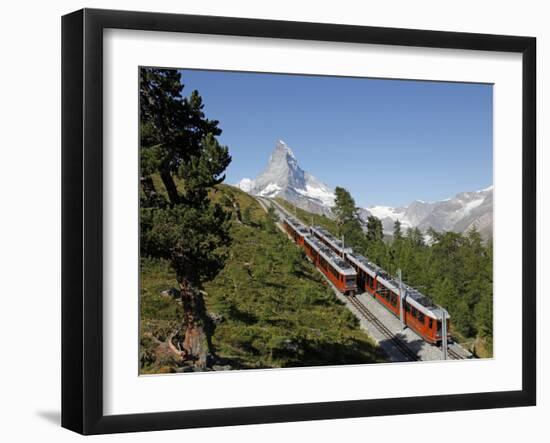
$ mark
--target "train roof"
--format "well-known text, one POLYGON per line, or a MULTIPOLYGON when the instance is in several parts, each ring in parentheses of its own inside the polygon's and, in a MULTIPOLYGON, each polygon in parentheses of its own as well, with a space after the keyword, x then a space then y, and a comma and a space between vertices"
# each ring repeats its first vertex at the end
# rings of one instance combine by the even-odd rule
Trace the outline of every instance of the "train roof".
POLYGON ((447 319, 451 318, 450 317, 447 311, 439 305, 435 304, 433 300, 427 296, 421 293, 417 290, 404 283, 403 282, 404 293, 405 291, 405 296, 404 300, 409 304, 413 306, 421 312, 433 318, 440 320, 442 319, 444 312, 447 319))
POLYGON ((315 238, 311 236, 306 236, 305 240, 332 265, 341 273, 344 275, 356 275, 355 269, 348 263, 332 251, 332 250, 315 238))
POLYGON ((322 236, 327 241, 333 245, 336 249, 342 250, 343 246, 344 246, 341 240, 338 239, 331 234, 325 229, 320 226, 312 226, 312 230, 322 236))
POLYGON ((304 235, 309 233, 309 229, 303 224, 294 218, 292 217, 285 217, 285 219, 289 225, 290 225, 296 230, 302 234, 304 235))
POLYGON ((407 302, 415 307, 421 312, 428 316, 437 320, 442 320, 444 313, 447 320, 451 318, 449 314, 445 309, 438 305, 433 305, 433 307, 429 308, 423 306, 415 303, 415 301, 407 298, 407 302))
POLYGON ((352 252, 348 252, 346 255, 350 261, 354 262, 358 266, 364 271, 368 273, 374 278, 382 269, 362 255, 352 252))
POLYGON ((382 269, 378 272, 378 281, 381 281, 385 286, 394 291, 394 292, 399 290, 399 280, 395 278, 388 273, 382 269))

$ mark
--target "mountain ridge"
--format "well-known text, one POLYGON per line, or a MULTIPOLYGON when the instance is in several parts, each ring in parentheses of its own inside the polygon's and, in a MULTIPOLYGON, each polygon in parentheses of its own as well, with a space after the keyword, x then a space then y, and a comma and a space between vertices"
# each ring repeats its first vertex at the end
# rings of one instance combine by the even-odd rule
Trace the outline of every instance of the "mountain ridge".
MULTIPOLYGON (((364 223, 370 214, 378 217, 382 222, 385 234, 391 234, 396 220, 400 221, 404 229, 416 227, 424 231, 430 228, 440 231, 465 232, 475 225, 485 239, 492 237, 493 221, 493 185, 479 191, 461 192, 450 198, 438 201, 428 202, 421 200, 416 200, 405 206, 396 207, 377 205, 359 209, 358 215, 364 223)), ((293 151, 283 140, 278 140, 262 173, 255 179, 243 178, 235 186, 250 194, 272 198, 279 197, 307 211, 330 217, 335 217, 331 210, 335 202, 335 191, 323 182, 301 168, 293 151)))
POLYGON ((244 178, 236 185, 240 189, 253 195, 273 198, 280 197, 305 210, 323 215, 332 216, 331 208, 334 204, 335 197, 334 190, 300 167, 292 149, 282 140, 278 140, 271 154, 266 167, 256 179, 244 178))
POLYGON ((465 232, 475 226, 484 238, 492 237, 493 221, 493 185, 478 191, 461 192, 450 198, 438 201, 428 202, 420 200, 416 200, 405 206, 400 207, 380 206, 372 206, 360 209, 359 215, 361 219, 366 220, 369 215, 374 215, 382 221, 384 232, 391 233, 396 219, 401 222, 403 228, 415 227, 425 231, 430 228, 440 231, 446 231, 465 232))

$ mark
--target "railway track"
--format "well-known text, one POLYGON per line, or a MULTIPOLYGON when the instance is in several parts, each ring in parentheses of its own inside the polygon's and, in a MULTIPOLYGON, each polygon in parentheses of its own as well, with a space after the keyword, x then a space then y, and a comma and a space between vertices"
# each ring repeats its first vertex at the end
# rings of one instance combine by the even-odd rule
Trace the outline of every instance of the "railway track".
POLYGON ((353 295, 347 298, 350 302, 359 312, 362 315, 378 329, 382 335, 392 342, 393 344, 408 361, 418 361, 419 357, 401 340, 392 333, 370 310, 353 295))
POLYGON ((449 356, 453 359, 458 360, 466 359, 468 358, 458 353, 452 349, 448 347, 447 351, 449 356))
MULTIPOLYGON (((405 342, 398 337, 381 321, 354 295, 347 297, 350 302, 364 318, 370 322, 382 335, 388 339, 401 354, 405 357, 406 361, 418 361, 422 359, 413 351, 409 347, 405 342)), ((258 199, 266 211, 268 206, 273 206, 276 211, 282 216, 291 216, 291 214, 277 202, 261 197, 258 199)), ((468 359, 448 346, 447 352, 450 359, 459 360, 468 359)), ((281 225, 278 227, 284 232, 285 232, 281 225)))

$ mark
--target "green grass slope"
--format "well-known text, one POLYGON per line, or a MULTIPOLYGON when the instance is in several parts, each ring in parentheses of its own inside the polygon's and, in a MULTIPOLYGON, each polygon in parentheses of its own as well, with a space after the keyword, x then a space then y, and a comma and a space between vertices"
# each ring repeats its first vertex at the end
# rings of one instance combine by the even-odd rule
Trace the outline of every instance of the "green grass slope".
MULTIPOLYGON (((234 212, 231 231, 233 242, 224 268, 215 279, 205 285, 204 296, 208 312, 216 324, 212 339, 214 350, 219 359, 235 369, 250 368, 267 368, 368 363, 385 361, 383 354, 360 328, 357 320, 334 295, 313 265, 308 262, 302 251, 274 226, 256 200, 234 187, 221 185, 212 194, 213 200, 218 201, 234 212), (242 217, 242 224, 237 220, 235 206, 227 202, 238 203, 242 217)), ((169 352, 164 352, 162 344, 170 333, 176 329, 182 316, 182 310, 177 298, 161 293, 175 285, 175 280, 166 262, 161 260, 141 259, 141 352, 143 373, 171 372, 176 366, 169 352)))
POLYGON ((320 226, 326 229, 334 235, 338 232, 336 221, 330 218, 323 215, 315 214, 304 210, 295 206, 289 202, 279 197, 275 197, 275 201, 292 214, 295 214, 297 218, 303 221, 308 224, 313 225, 320 226))

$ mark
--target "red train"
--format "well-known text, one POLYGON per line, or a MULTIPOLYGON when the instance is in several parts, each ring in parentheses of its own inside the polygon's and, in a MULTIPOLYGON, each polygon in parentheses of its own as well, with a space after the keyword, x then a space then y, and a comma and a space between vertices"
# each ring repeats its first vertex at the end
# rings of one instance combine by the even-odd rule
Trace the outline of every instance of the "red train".
POLYGON ((450 323, 450 317, 445 309, 435 304, 430 299, 411 287, 393 278, 382 269, 364 257, 353 252, 351 248, 345 248, 342 242, 322 228, 314 226, 310 228, 311 234, 329 247, 336 253, 345 259, 357 272, 357 285, 360 292, 368 292, 383 306, 400 319, 400 295, 403 294, 403 318, 404 324, 413 330, 428 342, 434 344, 440 344, 442 339, 442 320, 445 315, 448 331, 450 323))
POLYGON ((295 243, 303 247, 304 243, 304 238, 310 234, 310 230, 306 226, 294 219, 290 217, 286 217, 283 221, 283 225, 286 231, 291 237, 295 243))
POLYGON ((334 285, 343 294, 352 295, 358 292, 368 292, 383 306, 400 319, 401 295, 403 293, 403 321, 405 325, 413 330, 426 341, 433 344, 440 344, 442 340, 442 321, 445 316, 448 331, 451 318, 445 309, 433 303, 433 301, 413 288, 393 278, 381 268, 376 265, 363 256, 355 253, 351 248, 346 248, 342 241, 336 238, 323 228, 316 226, 307 227, 292 217, 285 217, 282 222, 286 231, 296 244, 304 248, 306 253, 316 266, 334 285))
POLYGON ((286 231, 297 244, 303 247, 306 253, 315 265, 332 283, 341 293, 351 295, 356 293, 357 289, 357 272, 349 263, 334 253, 332 250, 310 235, 310 230, 304 225, 292 218, 286 217, 283 221, 283 225, 286 231))

